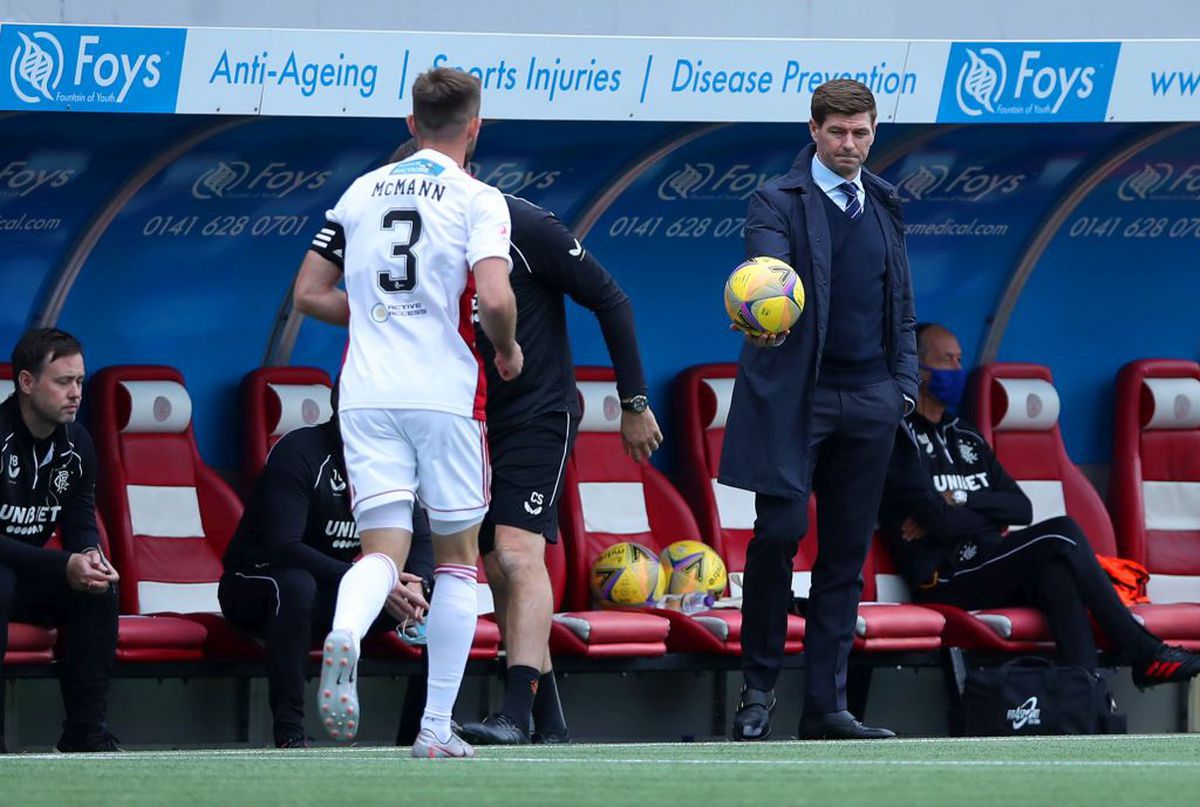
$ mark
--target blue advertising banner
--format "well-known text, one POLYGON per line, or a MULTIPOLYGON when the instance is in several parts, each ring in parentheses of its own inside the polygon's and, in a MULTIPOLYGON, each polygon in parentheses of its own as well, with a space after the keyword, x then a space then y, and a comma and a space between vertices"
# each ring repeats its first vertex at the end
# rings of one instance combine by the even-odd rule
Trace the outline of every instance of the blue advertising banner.
POLYGON ((0 80, 0 109, 145 112, 175 112, 187 30, 182 28, 140 28, 5 24, 0 29, 0 65, 6 69, 8 81, 0 80))
POLYGON ((882 155, 891 162, 882 175, 895 184, 904 204, 905 226, 919 319, 948 325, 958 335, 968 364, 976 363, 987 323, 1012 268, 1034 232, 1080 170, 1129 132, 1126 126, 1101 127, 1081 125, 1047 127, 1027 126, 955 128, 913 147, 903 145, 891 155, 882 155))
POLYGON ((1200 353, 1200 330, 1196 314, 1196 257, 1200 250, 1200 135, 1194 127, 1147 149, 1113 170, 1066 219, 1027 281, 1004 336, 999 355, 1000 360, 1033 360, 1051 366, 1062 402, 1060 422, 1069 453, 1078 463, 1106 462, 1111 452, 1114 379, 1121 364, 1137 358, 1197 358, 1200 353))
POLYGON ((4 246, 4 257, 0 264, 0 287, 5 305, 0 306, 0 355, 4 355, 31 320, 58 268, 91 218, 158 146, 159 142, 196 124, 184 117, 150 117, 134 128, 127 117, 99 116, 91 119, 83 137, 77 119, 62 115, 20 114, 0 118, 0 241, 4 246))
POLYGON ((1026 43, 1004 42, 956 42, 951 47, 937 118, 938 122, 1080 122, 1105 120, 1121 45, 1114 42, 1046 42, 1026 43))
MULTIPOLYGON (((586 205, 634 159, 679 127, 668 124, 635 123, 617 124, 583 124, 572 122, 545 122, 532 126, 518 122, 498 122, 484 126, 478 147, 468 167, 474 176, 508 194, 520 196, 552 211, 569 226, 574 226, 586 205)), ((346 331, 306 318, 302 323, 291 358, 291 364, 320 366, 335 374, 340 365, 346 340, 346 331)))
POLYGON ((251 119, 203 142, 159 172, 123 208, 90 255, 63 310, 59 323, 85 340, 93 366, 118 363, 168 363, 183 371, 194 399, 195 430, 205 459, 218 467, 235 467, 240 418, 236 389, 243 374, 261 364, 274 321, 305 252, 327 211, 354 178, 391 151, 403 124, 382 120, 356 127, 351 137, 342 121, 330 120, 251 119))

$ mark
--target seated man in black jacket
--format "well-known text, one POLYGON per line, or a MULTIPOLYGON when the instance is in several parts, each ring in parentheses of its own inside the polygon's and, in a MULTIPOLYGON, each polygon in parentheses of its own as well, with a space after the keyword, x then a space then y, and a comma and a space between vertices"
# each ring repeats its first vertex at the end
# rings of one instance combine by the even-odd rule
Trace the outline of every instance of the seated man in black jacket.
MULTIPOLYGON (((290 431, 274 446, 225 555, 218 595, 224 616, 238 627, 264 635, 268 657, 269 700, 273 715, 275 743, 280 748, 305 747, 303 696, 309 651, 331 630, 340 580, 360 551, 360 541, 351 508, 337 414, 328 423, 290 431)), ((424 509, 415 509, 413 541, 406 568, 373 630, 394 629, 398 624, 421 622, 428 603, 424 587, 433 577, 432 538, 424 509)), ((337 411, 335 384, 333 408, 337 411)))
POLYGON ((1068 516, 1055 518, 1005 533, 1007 526, 1031 523, 1032 503, 999 463, 975 427, 947 410, 957 408, 965 383, 961 348, 954 334, 940 325, 924 324, 917 331, 922 383, 917 409, 900 424, 879 515, 881 531, 901 572, 912 587, 917 601, 944 603, 970 610, 1020 605, 1036 606, 1046 614, 1063 664, 1094 670, 1099 662, 1088 617, 1089 610, 1112 642, 1123 661, 1130 664, 1138 687, 1185 680, 1200 673, 1200 656, 1166 645, 1140 625, 1121 601, 1078 524, 1068 516))
MULTIPOLYGON (((89 433, 75 421, 82 395, 84 368, 81 344, 72 336, 55 328, 26 331, 12 352, 15 392, 0 405, 0 662, 5 655, 10 621, 67 626, 66 648, 59 672, 66 716, 58 751, 120 751, 106 725, 107 693, 115 655, 118 627, 117 575, 101 551, 95 511, 96 456, 89 433), (57 527, 61 532, 63 551, 44 547, 57 527)), ((3 707, 0 703, 0 752, 4 752, 3 707)))

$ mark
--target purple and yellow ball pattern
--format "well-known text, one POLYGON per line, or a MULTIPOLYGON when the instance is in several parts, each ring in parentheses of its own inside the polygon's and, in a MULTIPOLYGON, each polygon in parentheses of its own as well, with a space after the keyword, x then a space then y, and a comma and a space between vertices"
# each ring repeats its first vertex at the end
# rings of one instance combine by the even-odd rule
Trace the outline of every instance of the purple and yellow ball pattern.
POLYGON ((776 334, 789 330, 799 319, 805 305, 805 294, 802 282, 791 267, 776 258, 762 256, 749 259, 735 268, 726 283, 724 296, 727 313, 734 323, 749 331, 776 334))

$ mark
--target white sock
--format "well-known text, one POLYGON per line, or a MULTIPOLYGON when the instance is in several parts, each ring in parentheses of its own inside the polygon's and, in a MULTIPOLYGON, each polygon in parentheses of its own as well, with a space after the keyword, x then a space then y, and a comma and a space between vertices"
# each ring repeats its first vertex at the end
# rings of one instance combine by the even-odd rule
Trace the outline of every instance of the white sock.
POLYGON ((352 633, 357 651, 363 637, 378 616, 399 577, 394 561, 389 556, 379 553, 373 553, 364 556, 344 575, 339 585, 336 608, 332 626, 332 630, 348 630, 352 633))
POLYGON ((476 567, 454 564, 441 564, 436 567, 434 591, 427 619, 427 644, 429 664, 427 698, 421 725, 423 729, 430 729, 441 742, 449 740, 451 732, 450 723, 453 707, 457 697, 474 637, 477 622, 476 567))

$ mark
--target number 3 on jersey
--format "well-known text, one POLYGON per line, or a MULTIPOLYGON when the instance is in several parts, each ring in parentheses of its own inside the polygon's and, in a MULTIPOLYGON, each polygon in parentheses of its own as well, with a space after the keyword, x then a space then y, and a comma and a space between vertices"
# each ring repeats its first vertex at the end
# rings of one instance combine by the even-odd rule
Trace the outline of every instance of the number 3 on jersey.
POLYGON ((420 239, 422 228, 421 218, 416 210, 408 209, 390 209, 383 216, 381 228, 385 230, 397 230, 398 226, 407 223, 409 227, 405 240, 391 243, 391 257, 399 262, 400 276, 394 275, 391 270, 382 270, 377 272, 378 285, 386 293, 412 292, 417 284, 417 257, 411 250, 420 239))

